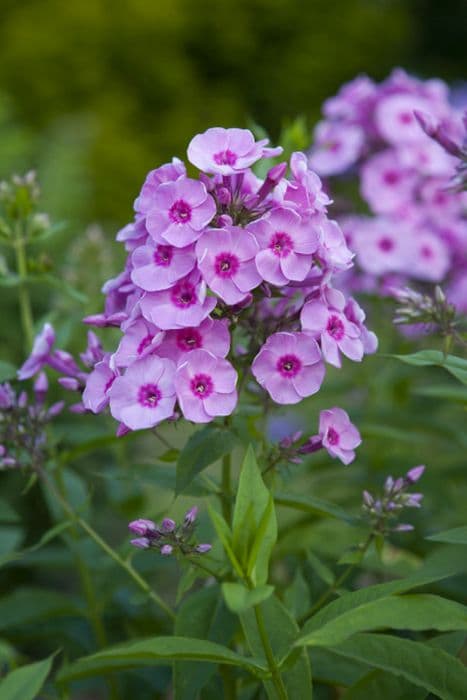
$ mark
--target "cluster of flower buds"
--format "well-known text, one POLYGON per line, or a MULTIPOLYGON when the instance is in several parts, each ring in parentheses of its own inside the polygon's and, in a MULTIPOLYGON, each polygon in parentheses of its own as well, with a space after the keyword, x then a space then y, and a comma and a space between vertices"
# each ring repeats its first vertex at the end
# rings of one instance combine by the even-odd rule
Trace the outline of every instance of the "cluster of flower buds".
POLYGON ((409 470, 405 477, 394 479, 390 476, 386 478, 383 494, 379 497, 375 497, 367 491, 363 491, 363 509, 369 518, 374 532, 380 534, 385 534, 389 532, 401 532, 414 530, 412 525, 398 522, 401 511, 405 508, 420 508, 423 497, 422 493, 407 493, 409 489, 418 481, 424 472, 425 467, 420 465, 409 470))
POLYGON ((357 265, 347 276, 350 289, 385 292, 388 284, 401 286, 409 280, 425 283, 444 282, 447 286, 448 297, 462 311, 467 310, 467 228, 465 220, 467 193, 451 187, 454 175, 465 182, 466 154, 462 145, 465 134, 461 111, 450 104, 447 86, 440 80, 419 81, 398 69, 379 85, 363 75, 343 86, 339 93, 324 103, 324 120, 318 124, 309 163, 321 176, 330 176, 329 187, 339 202, 340 183, 353 177, 357 180, 362 198, 371 212, 370 216, 355 215, 355 207, 343 198, 340 204, 342 215, 339 220, 349 245, 356 254, 357 265), (422 116, 430 114, 430 122, 422 116))
POLYGON ((289 177, 287 163, 274 164, 262 181, 250 167, 281 152, 281 148, 267 148, 267 140, 257 141, 249 130, 213 128, 193 138, 188 148, 188 160, 201 171, 197 179, 188 176, 184 163, 177 159, 150 172, 135 203, 135 220, 118 233, 117 240, 123 242, 128 254, 124 272, 103 286, 106 297, 105 312, 85 319, 97 327, 118 326, 123 334, 116 351, 103 357, 87 380, 83 400, 86 408, 99 413, 109 404, 110 412, 120 425, 119 431, 150 428, 178 412, 194 423, 205 423, 232 413, 237 403, 237 378, 251 373, 258 383, 278 404, 294 404, 320 390, 327 362, 340 368, 342 354, 356 362, 377 347, 376 337, 365 328, 365 314, 355 301, 332 286, 335 273, 349 269, 353 256, 337 223, 328 218, 326 207, 330 202, 317 175, 309 169, 304 153, 291 154, 289 177))
POLYGON ((394 323, 402 325, 424 324, 428 330, 439 333, 444 336, 454 335, 459 321, 456 311, 456 307, 448 302, 442 288, 436 285, 433 295, 422 294, 407 287, 393 290, 392 294, 396 301, 401 305, 397 307, 394 323))
POLYGON ((146 519, 138 519, 129 523, 129 530, 139 536, 131 541, 132 546, 142 549, 155 549, 165 556, 180 553, 184 555, 203 554, 211 550, 211 544, 194 544, 192 540, 196 523, 197 509, 196 505, 186 513, 183 522, 179 525, 173 520, 169 518, 163 519, 160 526, 156 525, 153 521, 146 519))
POLYGON ((35 172, 31 171, 23 176, 13 175, 9 181, 0 181, 0 236, 6 243, 14 241, 18 230, 17 221, 27 222, 27 227, 21 230, 21 235, 27 237, 28 240, 38 239, 43 234, 50 229, 50 222, 48 216, 44 213, 36 211, 40 193, 35 172))
POLYGON ((33 399, 23 390, 17 395, 9 383, 0 384, 0 470, 11 468, 42 465, 46 455, 46 438, 45 427, 52 419, 60 413, 63 407, 63 402, 58 402, 46 407, 46 398, 48 390, 48 383, 46 375, 41 371, 35 381, 33 389, 33 399))
POLYGON ((281 462, 301 463, 303 455, 311 454, 324 448, 332 458, 337 458, 346 465, 350 464, 355 458, 355 450, 361 443, 361 436, 356 426, 352 424, 346 411, 337 407, 320 411, 319 422, 319 433, 310 437, 304 442, 302 441, 303 431, 298 431, 289 436, 284 437, 272 451, 268 459, 269 465, 268 469, 281 462))

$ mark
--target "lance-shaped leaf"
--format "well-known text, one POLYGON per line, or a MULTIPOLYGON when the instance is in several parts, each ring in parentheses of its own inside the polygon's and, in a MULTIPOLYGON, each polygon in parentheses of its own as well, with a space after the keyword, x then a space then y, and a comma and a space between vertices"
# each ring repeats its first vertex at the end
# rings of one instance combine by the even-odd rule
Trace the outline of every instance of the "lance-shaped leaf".
POLYGON ((457 356, 451 355, 445 355, 443 352, 435 350, 425 350, 413 354, 403 355, 393 355, 391 356, 407 364, 418 366, 428 366, 433 365, 443 367, 464 384, 467 384, 467 360, 457 356))
POLYGON ((256 605, 270 597, 274 591, 274 587, 270 585, 263 585, 253 589, 249 589, 242 584, 233 582, 226 582, 222 584, 222 591, 228 608, 233 612, 240 613, 256 605))
POLYGON ((453 544, 460 544, 467 545, 467 526, 462 526, 438 533, 437 533, 426 538, 426 539, 437 542, 443 542, 453 544))
POLYGON ((237 443, 237 438, 232 432, 224 428, 220 428, 215 426, 208 426, 196 432, 189 438, 178 459, 176 474, 176 493, 179 494, 189 485, 196 475, 225 455, 231 452, 237 443))
POLYGON ((38 697, 38 694, 44 683, 50 671, 55 653, 48 658, 41 661, 17 668, 6 675, 4 679, 0 681, 0 700, 33 700, 38 697))

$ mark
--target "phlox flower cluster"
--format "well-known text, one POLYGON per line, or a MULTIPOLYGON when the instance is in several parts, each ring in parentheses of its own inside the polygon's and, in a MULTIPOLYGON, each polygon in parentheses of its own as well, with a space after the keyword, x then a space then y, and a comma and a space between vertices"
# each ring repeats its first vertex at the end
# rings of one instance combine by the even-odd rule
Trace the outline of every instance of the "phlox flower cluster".
POLYGON ((316 127, 313 146, 309 156, 310 165, 319 175, 329 178, 329 186, 341 212, 339 220, 349 245, 356 254, 357 265, 348 276, 349 288, 385 292, 389 286, 402 286, 410 280, 422 283, 447 283, 449 299, 461 310, 467 310, 467 225, 466 218, 467 194, 452 186, 453 178, 461 176, 462 143, 465 137, 461 111, 450 105, 448 87, 440 80, 421 81, 398 69, 379 85, 366 76, 361 76, 342 87, 338 94, 324 102, 323 112, 324 118, 316 127), (361 196, 369 210, 370 215, 355 215, 355 209, 342 197, 348 180, 357 179, 361 196))
POLYGON ((94 333, 89 336, 83 372, 69 355, 53 348, 53 328, 45 327, 20 373, 20 379, 30 377, 45 363, 66 375, 59 380, 65 388, 82 390, 82 406, 98 414, 107 407, 119 424, 119 432, 148 428, 181 415, 196 423, 208 423, 218 416, 229 416, 237 405, 239 377, 242 387, 258 394, 259 386, 278 404, 294 404, 319 391, 324 378, 326 362, 340 368, 343 356, 357 362, 377 347, 376 337, 365 327, 365 314, 354 299, 345 297, 333 284, 335 272, 348 270, 353 256, 337 223, 327 217, 328 200, 318 176, 309 169, 305 154, 293 153, 289 162, 272 165, 264 179, 258 179, 250 166, 281 153, 281 148, 269 148, 266 141, 256 141, 249 130, 213 128, 193 138, 188 148, 188 160, 200 171, 197 179, 188 175, 185 165, 177 158, 149 173, 135 202, 135 219, 116 235, 128 253, 124 271, 104 285, 105 312, 84 319, 89 325, 119 327, 123 336, 113 352, 104 352, 94 333))
POLYGON ((197 510, 196 505, 185 514, 183 522, 178 525, 172 518, 164 518, 159 527, 151 520, 141 518, 129 523, 129 531, 139 536, 131 540, 132 545, 140 549, 149 549, 156 550, 163 556, 180 553, 184 555, 195 554, 204 554, 211 550, 211 544, 194 544, 192 541, 196 524, 197 510))
POLYGON ((422 493, 409 493, 409 489, 420 479, 426 468, 421 465, 409 470, 405 476, 394 479, 390 475, 385 481, 383 493, 378 496, 374 496, 367 491, 363 491, 363 510, 369 518, 375 533, 385 534, 391 531, 398 532, 410 531, 414 529, 412 525, 398 522, 401 511, 405 508, 420 508, 423 497, 422 493))

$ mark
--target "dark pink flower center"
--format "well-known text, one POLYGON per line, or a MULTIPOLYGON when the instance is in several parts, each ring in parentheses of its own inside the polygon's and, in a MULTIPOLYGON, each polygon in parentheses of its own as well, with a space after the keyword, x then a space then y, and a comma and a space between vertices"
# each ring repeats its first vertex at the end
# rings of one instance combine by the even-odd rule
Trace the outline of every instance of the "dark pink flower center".
POLYGON ((324 144, 326 149, 332 153, 336 153, 340 151, 343 144, 339 141, 333 140, 329 140, 324 144))
POLYGON ((412 114, 409 112, 403 112, 399 113, 399 122, 405 125, 412 123, 413 119, 412 114))
POLYGON ((384 252, 388 252, 394 249, 395 245, 393 240, 388 237, 384 237, 378 240, 378 248, 379 246, 380 250, 384 252))
POLYGON ((192 209, 188 203, 183 200, 177 200, 171 205, 169 212, 169 217, 173 223, 184 224, 188 223, 191 219, 191 215, 192 209))
POLYGON ((335 429, 331 427, 330 427, 327 432, 327 440, 330 445, 337 445, 339 442, 339 435, 335 429))
POLYGON ((237 155, 229 149, 227 149, 214 154, 213 159, 217 165, 227 165, 234 166, 237 160, 237 155))
POLYGON ((421 248, 420 252, 422 257, 426 259, 431 259, 433 256, 433 251, 429 246, 425 245, 421 248))
POLYGON ((272 237, 270 242, 269 247, 276 256, 283 258, 288 256, 293 249, 293 243, 292 239, 288 233, 284 232, 276 232, 272 237))
POLYGON ((173 251, 171 247, 163 245, 158 245, 154 253, 153 258, 154 262, 157 266, 168 267, 172 261, 173 255, 173 251))
POLYGON ((344 336, 345 333, 343 321, 336 315, 331 315, 328 320, 327 327, 326 329, 329 335, 330 335, 337 341, 341 340, 344 336))
POLYGON ((280 357, 277 363, 277 368, 282 377, 291 378, 296 376, 302 367, 302 363, 300 359, 295 355, 291 354, 287 354, 280 357))
POLYGON ((383 177, 383 181, 388 185, 396 185, 400 180, 400 173, 394 170, 389 170, 384 172, 383 177))
POLYGON ((185 281, 177 284, 172 288, 171 295, 172 302, 179 308, 187 308, 195 304, 197 300, 195 288, 191 283, 185 281))
POLYGON ((149 334, 148 334, 141 340, 137 348, 137 355, 141 355, 146 348, 150 345, 154 337, 153 335, 149 334))
POLYGON ((208 375, 202 373, 195 375, 191 381, 190 386, 192 393, 200 399, 204 399, 211 395, 214 389, 212 378, 208 375))
POLYGON ((139 388, 138 396, 138 400, 141 405, 148 408, 155 408, 158 404, 161 398, 161 393, 157 385, 150 383, 143 385, 139 388))
POLYGON ((229 278, 236 274, 238 270, 240 265, 239 260, 236 256, 229 252, 223 252, 216 256, 214 265, 217 276, 224 278, 229 278))
POLYGON ((179 349, 184 352, 187 352, 191 350, 197 349, 202 347, 202 337, 198 330, 193 328, 188 328, 177 331, 176 336, 176 344, 179 349))

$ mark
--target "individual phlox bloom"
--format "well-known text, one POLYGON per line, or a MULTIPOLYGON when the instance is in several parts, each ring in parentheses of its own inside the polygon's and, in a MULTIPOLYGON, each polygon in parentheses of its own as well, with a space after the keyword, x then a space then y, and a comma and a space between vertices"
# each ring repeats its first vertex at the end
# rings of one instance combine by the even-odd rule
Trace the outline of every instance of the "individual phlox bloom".
POLYGON ((378 87, 367 75, 360 75, 351 81, 343 85, 335 96, 327 99, 324 103, 323 112, 327 118, 334 119, 342 119, 351 122, 362 122, 364 117, 371 113, 376 99, 378 95, 378 87))
POLYGON ((265 139, 255 142, 254 136, 250 130, 235 128, 226 129, 219 127, 215 127, 193 137, 188 147, 188 158, 191 163, 201 170, 207 173, 218 173, 222 175, 232 175, 244 171, 262 157, 272 157, 278 155, 282 152, 282 148, 266 148, 269 139, 265 139))
POLYGON ((303 153, 299 152, 295 152, 291 154, 290 163, 290 167, 292 175, 292 180, 286 181, 286 187, 284 197, 284 204, 289 206, 292 204, 296 206, 301 214, 306 213, 311 215, 317 212, 325 212, 327 207, 332 201, 323 189, 321 180, 317 174, 310 169, 307 156, 303 153))
MULTIPOLYGON (((449 189, 449 181, 442 177, 430 177, 423 182, 419 189, 419 195, 422 205, 423 211, 434 217, 443 218, 443 224, 445 219, 451 217, 456 218, 462 216, 463 211, 467 209, 467 192, 455 192, 449 189)), ((449 175, 452 176, 452 167, 449 175)), ((465 230, 464 222, 462 224, 465 230)))
POLYGON ((168 359, 150 355, 135 362, 126 370, 125 374, 116 378, 111 386, 109 394, 110 404, 110 411, 113 417, 132 430, 150 428, 173 415, 176 398, 174 385, 175 363, 168 359))
POLYGON ((186 168, 183 162, 179 159, 174 157, 171 163, 164 164, 158 168, 153 170, 148 173, 139 195, 135 201, 134 206, 136 212, 142 214, 147 214, 154 205, 154 196, 157 189, 161 184, 174 181, 181 177, 186 176, 186 168))
POLYGON ((413 201, 415 187, 418 177, 415 172, 403 166, 395 150, 386 150, 368 159, 361 168, 361 180, 360 187, 362 195, 375 213, 383 213, 396 211, 413 201))
POLYGON ((197 240, 216 213, 216 206, 214 200, 202 182, 181 176, 176 182, 169 182, 161 184, 154 194, 154 207, 147 213, 146 226, 151 237, 158 243, 166 243, 180 248, 184 248, 197 240))
POLYGON ((303 330, 309 332, 314 338, 319 339, 323 356, 327 362, 337 367, 341 367, 341 352, 350 359, 356 361, 361 361, 364 353, 363 345, 359 328, 348 320, 342 311, 329 306, 319 299, 307 302, 304 306, 301 313, 301 322, 303 330))
POLYGON ((185 248, 178 248, 165 244, 158 244, 149 239, 146 244, 135 249, 132 255, 132 267, 131 278, 134 284, 146 291, 157 291, 170 288, 178 280, 189 274, 196 264, 196 260, 193 245, 185 248))
POLYGON ((145 217, 141 216, 137 216, 135 221, 128 224, 118 231, 116 237, 116 241, 124 243, 126 251, 130 252, 139 246, 144 244, 149 236, 145 224, 145 217))
POLYGON ((167 290, 145 293, 140 302, 141 312, 145 318, 163 330, 168 330, 189 327, 196 327, 209 315, 216 305, 216 299, 206 295, 206 283, 200 279, 199 271, 193 271, 190 275, 176 282, 174 286, 167 290))
POLYGON ((410 261, 410 272, 412 277, 422 280, 432 282, 440 282, 446 275, 450 267, 450 256, 445 243, 436 235, 427 231, 415 233, 412 241, 413 255, 410 261))
POLYGON ((127 367, 135 361, 155 352, 158 347, 161 343, 164 337, 164 333, 151 323, 140 317, 130 323, 127 327, 117 349, 113 356, 113 363, 118 367, 127 367))
POLYGON ((356 300, 351 297, 347 301, 344 310, 345 315, 348 320, 359 328, 364 349, 365 354, 371 354, 377 351, 378 345, 378 340, 376 334, 373 332, 368 330, 364 323, 366 316, 364 311, 357 302, 356 300))
POLYGON ((358 160, 361 154, 365 139, 363 130, 359 126, 336 122, 321 121, 316 127, 314 134, 314 146, 309 158, 309 162, 312 169, 317 171, 318 175, 327 176, 334 175, 345 171, 358 160))
POLYGON ((236 389, 237 373, 230 363, 224 359, 216 357, 211 353, 202 349, 197 349, 187 354, 185 361, 178 366, 175 378, 175 386, 179 405, 185 418, 196 423, 207 423, 217 416, 226 416, 232 414, 237 402, 237 393, 236 389))
POLYGON ((393 94, 382 98, 377 103, 374 117, 377 128, 382 138, 395 146, 399 146, 406 143, 413 143, 427 138, 420 127, 414 114, 414 110, 431 113, 433 110, 433 104, 421 97, 411 94, 393 94))
POLYGON ((109 404, 109 392, 112 385, 118 374, 116 370, 111 365, 111 361, 110 354, 101 361, 96 364, 92 372, 88 375, 82 397, 82 401, 85 408, 95 413, 99 413, 109 404))
POLYGON ((179 363, 184 359, 186 354, 194 350, 203 349, 208 351, 217 357, 224 358, 229 353, 231 340, 227 320, 215 320, 208 317, 197 327, 191 327, 167 331, 161 344, 157 349, 157 354, 163 357, 167 357, 179 363))
POLYGON ((51 324, 45 323, 41 332, 35 337, 31 353, 18 371, 17 375, 19 380, 25 380, 31 377, 42 369, 44 365, 48 362, 55 340, 55 331, 51 324))
POLYGON ((352 265, 352 261, 354 257, 354 253, 348 248, 344 234, 339 225, 336 221, 323 218, 318 227, 320 235, 320 244, 317 253, 317 257, 330 269, 334 271, 349 269, 352 265))
POLYGON ((196 245, 196 253, 198 260, 198 267, 210 288, 229 305, 233 305, 242 301, 248 291, 256 287, 263 281, 257 269, 255 262, 255 257, 259 250, 259 246, 253 234, 239 227, 228 227, 221 229, 209 229, 201 236, 196 245))
POLYGON ((291 281, 303 281, 311 269, 313 258, 313 253, 317 250, 319 243, 319 236, 313 224, 303 222, 301 218, 294 210, 286 208, 278 208, 271 211, 268 216, 254 222, 248 226, 248 230, 252 232, 258 242, 260 250, 256 256, 256 264, 258 271, 265 281, 281 287, 291 281))
POLYGON ((325 373, 325 369, 319 348, 312 336, 306 333, 300 333, 279 332, 270 336, 255 358, 252 365, 252 372, 256 380, 270 395, 277 404, 294 404, 315 393, 320 389, 325 373))
POLYGON ((440 145, 426 136, 425 140, 403 145, 397 149, 401 165, 405 168, 410 168, 416 171, 420 177, 433 177, 437 176, 445 178, 444 188, 447 188, 449 184, 449 179, 452 175, 454 167, 454 158, 444 151, 440 145))
POLYGON ((364 271, 374 275, 381 275, 394 272, 403 273, 410 272, 413 250, 412 245, 413 235, 400 219, 378 218, 362 221, 360 228, 356 227, 353 237, 353 248, 357 255, 357 259, 360 266, 364 271))
POLYGON ((358 429, 352 424, 346 411, 340 408, 336 407, 320 411, 319 428, 319 434, 321 438, 323 446, 332 457, 337 457, 346 465, 353 461, 355 457, 354 449, 362 443, 358 429))

